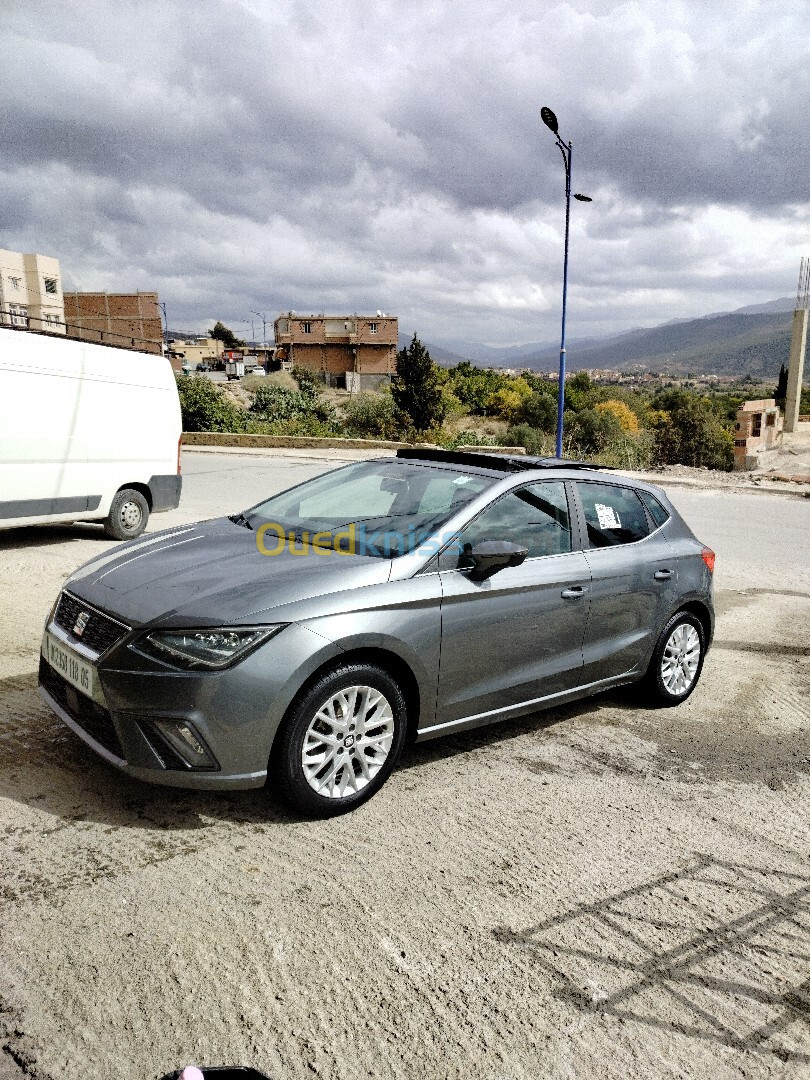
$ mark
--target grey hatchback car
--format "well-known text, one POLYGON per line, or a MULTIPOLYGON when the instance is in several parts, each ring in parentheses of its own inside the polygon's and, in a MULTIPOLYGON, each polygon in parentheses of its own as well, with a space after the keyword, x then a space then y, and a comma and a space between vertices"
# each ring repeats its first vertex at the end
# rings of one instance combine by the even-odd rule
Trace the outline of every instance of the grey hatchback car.
POLYGON ((694 691, 713 632, 713 552, 698 541, 659 488, 583 464, 550 459, 413 449, 388 458, 351 464, 302 483, 240 513, 143 537, 94 558, 69 577, 46 622, 40 662, 40 693, 58 716, 108 763, 140 779, 181 787, 247 788, 266 784, 305 814, 326 815, 351 809, 369 798, 388 778, 407 739, 423 740, 518 716, 631 682, 643 681, 651 704, 678 705, 694 691))

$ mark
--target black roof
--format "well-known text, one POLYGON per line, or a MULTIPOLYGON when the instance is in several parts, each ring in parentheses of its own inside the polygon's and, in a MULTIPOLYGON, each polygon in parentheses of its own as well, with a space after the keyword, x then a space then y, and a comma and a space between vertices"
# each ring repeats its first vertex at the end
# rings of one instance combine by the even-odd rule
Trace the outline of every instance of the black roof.
POLYGON ((431 461, 492 470, 502 472, 516 472, 532 470, 558 468, 596 470, 609 469, 609 466, 572 460, 492 453, 478 453, 470 451, 448 451, 439 449, 419 448, 397 450, 397 457, 405 459, 431 461))

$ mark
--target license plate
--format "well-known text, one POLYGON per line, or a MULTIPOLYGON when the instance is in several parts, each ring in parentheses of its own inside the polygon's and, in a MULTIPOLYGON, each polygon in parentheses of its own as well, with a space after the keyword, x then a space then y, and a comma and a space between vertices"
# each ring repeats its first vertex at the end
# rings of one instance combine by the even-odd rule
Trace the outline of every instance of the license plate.
POLYGON ((92 699, 94 691, 95 673, 92 665, 70 649, 65 647, 58 639, 46 631, 43 640, 43 655, 48 662, 66 681, 92 699))

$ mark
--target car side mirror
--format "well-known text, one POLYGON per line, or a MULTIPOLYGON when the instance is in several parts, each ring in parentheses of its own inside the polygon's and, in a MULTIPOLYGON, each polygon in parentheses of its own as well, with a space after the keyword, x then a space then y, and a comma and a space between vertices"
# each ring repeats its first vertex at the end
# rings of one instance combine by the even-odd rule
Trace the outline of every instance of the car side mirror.
POLYGON ((479 542, 469 551, 469 555, 474 565, 470 576, 472 580, 482 581, 508 566, 520 566, 528 555, 528 549, 510 541, 500 540, 489 540, 479 542))

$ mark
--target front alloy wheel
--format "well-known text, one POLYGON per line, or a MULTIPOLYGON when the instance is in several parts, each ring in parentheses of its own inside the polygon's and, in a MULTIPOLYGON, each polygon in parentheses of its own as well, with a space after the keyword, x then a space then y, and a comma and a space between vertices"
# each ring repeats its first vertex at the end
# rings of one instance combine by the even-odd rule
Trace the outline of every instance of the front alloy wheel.
POLYGON ((354 808, 372 796, 382 785, 394 767, 404 741, 407 724, 406 705, 400 688, 387 672, 375 665, 345 665, 325 675, 295 703, 281 732, 271 763, 271 774, 286 801, 308 814, 328 816, 354 808))

